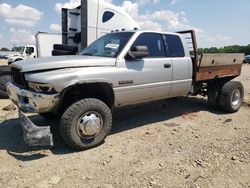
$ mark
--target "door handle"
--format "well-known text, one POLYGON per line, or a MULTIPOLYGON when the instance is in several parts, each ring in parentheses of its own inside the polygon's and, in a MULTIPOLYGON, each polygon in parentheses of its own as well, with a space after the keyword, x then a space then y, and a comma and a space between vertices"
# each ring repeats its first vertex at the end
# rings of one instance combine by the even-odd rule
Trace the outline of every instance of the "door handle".
POLYGON ((171 66, 171 64, 167 64, 169 63, 165 64, 164 63, 164 68, 170 68, 171 66))

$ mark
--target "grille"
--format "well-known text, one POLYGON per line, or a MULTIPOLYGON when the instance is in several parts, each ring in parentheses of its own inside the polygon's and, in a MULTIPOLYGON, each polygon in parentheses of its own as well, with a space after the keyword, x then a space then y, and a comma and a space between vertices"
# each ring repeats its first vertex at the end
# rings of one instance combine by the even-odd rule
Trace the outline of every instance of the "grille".
POLYGON ((20 69, 13 67, 11 67, 11 69, 12 79, 14 83, 22 87, 25 87, 25 80, 23 75, 20 71, 20 69))

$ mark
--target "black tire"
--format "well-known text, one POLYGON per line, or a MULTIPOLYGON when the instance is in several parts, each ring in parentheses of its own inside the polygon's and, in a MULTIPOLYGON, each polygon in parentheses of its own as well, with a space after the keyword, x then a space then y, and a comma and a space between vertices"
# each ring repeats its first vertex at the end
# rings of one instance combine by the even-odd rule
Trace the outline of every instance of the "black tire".
MULTIPOLYGON (((109 133, 111 129, 112 125, 112 115, 110 110, 106 104, 101 101, 97 99, 90 98, 88 99, 83 99, 73 104, 66 110, 62 116, 60 124, 60 129, 61 135, 66 144, 75 149, 79 150, 83 150, 91 148, 102 144, 109 133), (84 126, 84 118, 92 117, 93 113, 94 114, 96 121, 92 120, 90 122, 96 124, 91 126, 96 126, 98 118, 99 122, 98 132, 95 127, 96 133, 89 135, 84 134, 82 126, 80 129, 79 125, 84 126)), ((85 121, 85 124, 91 123, 88 121, 85 121)), ((84 128, 86 132, 86 125, 85 126, 84 128)))
POLYGON ((219 100, 220 91, 222 87, 226 81, 222 80, 219 80, 212 83, 209 83, 208 88, 207 94, 208 100, 208 105, 212 108, 216 110, 220 109, 219 100))
POLYGON ((4 67, 1 67, 0 70, 0 98, 3 99, 7 99, 9 98, 6 87, 6 84, 11 81, 11 74, 10 70, 8 66, 4 67))
POLYGON ((59 114, 57 114, 53 112, 47 112, 45 113, 39 113, 39 115, 46 119, 58 119, 62 116, 59 114))
POLYGON ((53 47, 54 50, 65 51, 67 51, 77 53, 78 49, 78 47, 71 46, 64 44, 54 44, 53 47))
POLYGON ((219 90, 218 90, 214 88, 210 88, 209 90, 208 88, 208 94, 207 92, 208 99, 208 103, 209 107, 210 107, 217 110, 218 108, 219 110, 219 90))
POLYGON ((219 98, 219 103, 220 107, 222 110, 230 113, 237 112, 241 106, 243 102, 244 98, 244 88, 242 84, 240 82, 236 81, 231 81, 226 83, 225 83, 221 89, 220 95, 219 98))
POLYGON ((67 51, 59 50, 52 50, 52 56, 56 56, 69 55, 76 55, 76 52, 67 51))

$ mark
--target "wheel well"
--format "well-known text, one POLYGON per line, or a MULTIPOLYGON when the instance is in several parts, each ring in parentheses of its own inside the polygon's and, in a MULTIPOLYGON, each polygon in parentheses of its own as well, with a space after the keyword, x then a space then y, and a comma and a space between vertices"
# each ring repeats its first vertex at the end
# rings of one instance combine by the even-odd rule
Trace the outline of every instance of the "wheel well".
POLYGON ((221 87, 226 83, 230 81, 236 77, 224 77, 226 78, 221 78, 208 81, 208 87, 213 86, 220 86, 221 87))
POLYGON ((217 85, 217 87, 221 86, 235 78, 236 77, 223 77, 225 78, 221 78, 209 80, 196 82, 194 84, 194 93, 191 94, 196 95, 198 95, 199 94, 203 96, 206 96, 207 94, 208 89, 214 86, 216 87, 217 85))
POLYGON ((70 87, 66 89, 62 92, 62 97, 61 102, 59 106, 59 111, 63 111, 69 106, 75 102, 81 99, 86 98, 94 98, 98 99, 102 101, 111 109, 114 103, 114 92, 112 87, 111 84, 105 83, 90 83, 88 84, 78 84, 70 87))

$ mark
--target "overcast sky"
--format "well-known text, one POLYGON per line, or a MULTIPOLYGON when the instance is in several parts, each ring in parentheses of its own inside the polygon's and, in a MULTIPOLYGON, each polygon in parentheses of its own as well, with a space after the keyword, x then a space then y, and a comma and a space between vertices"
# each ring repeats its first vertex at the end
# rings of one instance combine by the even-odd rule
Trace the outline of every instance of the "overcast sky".
MULTIPOLYGON (((245 45, 250 44, 250 0, 133 0, 129 1, 115 0, 105 0, 124 8, 140 25, 142 29, 169 31, 176 31, 190 29, 196 29, 199 47, 210 47, 215 46, 217 47, 234 44, 245 45)), ((38 31, 57 32, 61 32, 61 20, 60 11, 61 7, 71 8, 79 5, 80 0, 0 0, 0 47, 6 47, 10 48, 14 45, 20 45, 31 44, 35 42, 34 36, 38 31)))

